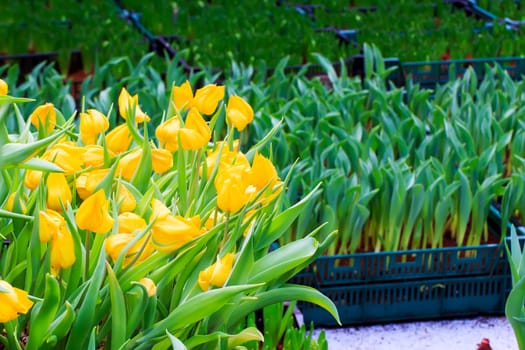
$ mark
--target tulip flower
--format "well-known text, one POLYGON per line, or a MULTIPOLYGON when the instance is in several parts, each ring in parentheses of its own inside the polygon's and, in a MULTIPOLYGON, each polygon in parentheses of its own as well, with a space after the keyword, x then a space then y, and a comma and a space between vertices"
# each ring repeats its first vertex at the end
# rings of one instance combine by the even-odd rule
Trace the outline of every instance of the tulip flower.
POLYGON ((217 193, 217 205, 222 211, 232 213, 236 213, 243 207, 247 204, 250 199, 250 195, 247 191, 247 186, 244 181, 235 177, 231 177, 226 179, 220 183, 220 185, 216 187, 217 193))
POLYGON ((173 167, 173 154, 169 150, 163 149, 152 149, 152 167, 154 172, 158 174, 165 173, 173 167))
POLYGON ((8 85, 4 80, 0 79, 0 96, 7 95, 8 91, 8 85))
POLYGON ((209 84, 197 90, 194 97, 193 95, 191 87, 188 81, 187 81, 178 87, 176 86, 173 88, 172 99, 176 107, 179 111, 188 110, 194 107, 202 114, 210 115, 215 111, 220 100, 222 100, 224 96, 224 86, 218 86, 215 84, 209 84))
POLYGON ((132 141, 132 137, 127 125, 123 124, 116 127, 109 132, 106 136, 106 144, 108 149, 113 153, 118 154, 124 152, 128 150, 130 146, 132 141))
POLYGON ((197 108, 200 113, 207 115, 211 115, 215 110, 220 100, 222 100, 224 96, 224 86, 218 86, 214 84, 209 84, 197 90, 193 99, 193 106, 197 108))
POLYGON ((44 243, 51 241, 51 266, 54 271, 67 268, 73 265, 76 259, 74 248, 74 242, 65 220, 58 212, 51 209, 47 209, 39 212, 39 240, 44 243))
POLYGON ((181 121, 178 116, 176 116, 167 120, 160 124, 156 129, 155 134, 159 142, 159 146, 171 152, 177 151, 178 147, 178 139, 179 131, 181 127, 181 121))
POLYGON ((193 221, 185 219, 179 216, 168 215, 164 217, 156 220, 152 227, 152 238, 154 247, 159 251, 164 252, 172 252, 202 233, 200 229, 193 221))
POLYGON ((87 230, 97 233, 104 234, 112 228, 115 220, 109 215, 109 201, 106 197, 104 190, 101 189, 81 203, 76 214, 76 223, 80 229, 87 230))
POLYGON ((251 170, 250 183, 254 185, 259 191, 266 186, 269 185, 270 188, 276 185, 280 180, 276 170, 272 162, 267 158, 263 156, 256 152, 252 165, 251 170))
POLYGON ((56 112, 53 103, 47 103, 37 107, 31 114, 29 118, 32 124, 38 129, 42 126, 45 127, 48 133, 52 131, 55 127, 56 123, 56 112))
POLYGON ((136 200, 132 193, 130 191, 125 185, 121 184, 120 183, 119 189, 118 202, 120 203, 119 212, 120 213, 133 211, 136 207, 136 200))
POLYGON ((56 234, 51 241, 51 261, 50 261, 52 270, 56 271, 67 268, 73 265, 76 259, 75 256, 74 246, 74 242, 71 234, 66 225, 65 220, 64 220, 56 234))
POLYGON ((129 181, 132 179, 138 167, 140 160, 142 156, 142 148, 137 148, 132 151, 124 156, 120 159, 117 167, 116 174, 120 176, 129 181))
POLYGON ((17 318, 19 314, 26 314, 32 306, 33 302, 28 298, 28 293, 20 289, 14 287, 6 281, 0 280, 0 323, 5 323, 9 321, 17 318))
POLYGON ((101 132, 105 132, 109 128, 109 123, 107 117, 100 112, 94 109, 88 109, 86 113, 80 113, 80 121, 79 125, 80 137, 85 145, 95 144, 98 136, 101 132))
MULTIPOLYGON (((97 145, 88 145, 84 147, 84 151, 81 156, 83 162, 86 167, 98 167, 104 165, 104 147, 97 145)), ((114 156, 111 150, 107 149, 110 158, 114 156)))
POLYGON ((30 170, 28 169, 25 174, 24 179, 24 185, 28 188, 32 190, 35 190, 38 186, 40 182, 42 176, 42 172, 37 170, 30 170))
POLYGON ((39 212, 39 237, 40 241, 44 243, 50 241, 60 228, 63 218, 58 212, 51 209, 47 209, 39 212))
MULTIPOLYGON (((115 262, 122 251, 132 240, 136 238, 136 235, 132 233, 118 233, 110 236, 105 239, 105 251, 111 258, 115 262)), ((124 267, 134 260, 139 263, 152 254, 153 250, 150 240, 146 237, 143 237, 135 242, 127 251, 124 260, 124 267), (144 245, 144 248, 141 253, 140 251, 144 245), (146 238, 149 240, 145 243, 146 238), (136 256, 140 253, 140 256, 136 256)))
POLYGON ((179 136, 181 143, 183 149, 190 150, 197 150, 202 148, 210 141, 211 137, 211 131, 208 125, 204 120, 199 112, 197 108, 191 108, 187 114, 185 126, 179 130, 179 136))
POLYGON ((156 295, 156 286, 154 282, 149 278, 143 278, 139 280, 139 283, 144 286, 146 290, 149 297, 152 297, 156 295))
POLYGON ((217 258, 217 262, 213 264, 204 270, 199 273, 198 282, 199 286, 203 291, 207 291, 211 286, 219 287, 223 287, 230 274, 233 267, 234 254, 228 253, 222 258, 217 258))
POLYGON ((185 109, 189 109, 193 99, 193 93, 190 84, 187 79, 181 86, 173 86, 172 99, 177 109, 180 111, 182 111, 184 107, 185 109))
POLYGON ((250 166, 249 162, 246 157, 243 153, 238 151, 238 141, 234 141, 234 150, 230 150, 227 144, 218 145, 214 151, 209 151, 206 159, 208 175, 209 178, 212 172, 216 165, 217 161, 219 161, 218 172, 220 172, 229 167, 233 165, 241 165, 249 168, 250 166), (218 158, 220 153, 220 160, 218 158))
POLYGON ((87 171, 80 174, 76 179, 76 189, 79 196, 83 201, 90 196, 98 185, 102 182, 105 177, 109 172, 109 169, 97 169, 95 170, 87 171))
POLYGON ((67 203, 70 203, 72 199, 72 194, 65 176, 63 173, 49 173, 47 177, 46 183, 47 189, 47 207, 54 210, 61 211, 63 206, 65 207, 67 203))
POLYGON ((83 168, 84 164, 82 155, 85 153, 85 149, 82 147, 76 147, 71 143, 65 142, 61 142, 56 144, 45 152, 42 156, 42 159, 44 159, 54 163, 64 170, 64 174, 67 176, 79 171, 83 168))
POLYGON ((140 107, 138 103, 138 95, 131 96, 125 88, 122 88, 121 92, 118 99, 119 110, 120 114, 123 119, 127 119, 134 110, 134 120, 139 123, 146 121, 146 122, 150 121, 150 117, 143 112, 140 107))
POLYGON ((163 202, 155 198, 154 198, 151 203, 152 210, 151 217, 152 219, 156 220, 160 220, 165 218, 170 215, 171 215, 171 211, 166 206, 163 202))
POLYGON ((231 96, 228 101, 226 112, 227 121, 237 129, 237 130, 242 131, 249 123, 253 121, 254 113, 252 108, 245 100, 238 96, 231 96))
POLYGON ((6 202, 6 208, 7 210, 12 212, 18 209, 23 213, 26 213, 26 207, 25 200, 21 199, 25 196, 23 194, 19 194, 18 197, 16 192, 12 192, 9 196, 6 202), (16 206, 15 203, 15 198, 16 200, 16 206))
POLYGON ((119 214, 117 219, 118 223, 118 233, 132 233, 136 230, 144 229, 147 225, 146 221, 142 217, 137 214, 130 212, 126 212, 119 214))

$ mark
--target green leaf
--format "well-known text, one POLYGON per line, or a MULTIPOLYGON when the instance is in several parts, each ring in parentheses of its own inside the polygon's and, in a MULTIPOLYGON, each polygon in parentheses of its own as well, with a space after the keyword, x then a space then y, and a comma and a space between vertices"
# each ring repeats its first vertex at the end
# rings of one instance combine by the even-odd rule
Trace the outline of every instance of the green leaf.
POLYGON ((264 256, 255 262, 248 282, 251 283, 267 282, 273 280, 278 279, 284 275, 289 271, 308 261, 310 257, 316 253, 318 246, 318 241, 311 237, 307 237, 302 239, 292 242, 264 256))
POLYGON ((207 317, 220 310, 227 303, 235 297, 254 289, 259 288, 262 284, 247 285, 229 286, 204 292, 186 300, 175 308, 167 317, 156 323, 149 329, 141 333, 131 340, 130 346, 141 345, 146 345, 150 343, 152 339, 164 334, 165 330, 174 331, 195 323, 207 317), (198 308, 194 307, 198 304, 198 308))
POLYGON ((53 320, 60 305, 60 287, 58 281, 50 274, 46 274, 46 284, 43 301, 36 305, 35 306, 31 314, 31 324, 32 326, 26 349, 31 350, 40 348, 45 339, 45 336, 52 321, 53 320))
POLYGON ((337 309, 334 303, 327 297, 314 288, 307 286, 288 284, 284 285, 284 286, 257 294, 255 300, 246 300, 235 306, 235 312, 233 313, 228 321, 228 326, 231 327, 236 325, 250 313, 269 305, 294 300, 299 300, 309 302, 317 305, 325 309, 332 315, 339 325, 341 325, 337 309))
POLYGON ((166 333, 171 343, 172 347, 173 350, 187 350, 187 347, 176 337, 171 334, 170 334, 168 330, 166 330, 166 333))
POLYGON ((305 208, 309 201, 320 194, 320 189, 321 183, 318 183, 303 199, 291 207, 285 210, 278 215, 272 219, 270 226, 267 233, 262 240, 258 242, 257 246, 257 250, 262 248, 267 247, 273 242, 282 236, 282 235, 292 224, 295 220, 302 212, 305 208))
POLYGON ((114 272, 108 262, 106 262, 106 268, 108 275, 110 295, 111 305, 111 350, 118 350, 127 341, 126 330, 127 321, 126 312, 126 308, 123 293, 114 272))

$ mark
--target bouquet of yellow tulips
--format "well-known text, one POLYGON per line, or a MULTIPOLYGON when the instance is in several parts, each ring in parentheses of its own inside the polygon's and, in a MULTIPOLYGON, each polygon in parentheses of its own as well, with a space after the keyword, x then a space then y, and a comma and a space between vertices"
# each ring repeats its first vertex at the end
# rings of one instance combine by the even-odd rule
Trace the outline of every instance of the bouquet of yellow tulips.
POLYGON ((7 84, 0 80, 0 236, 3 240, 0 255, 0 348, 19 349, 185 349, 232 348, 264 339, 262 333, 245 321, 253 312, 271 304, 292 300, 305 300, 324 307, 339 319, 334 304, 315 289, 286 283, 289 279, 316 258, 335 236, 318 243, 315 237, 318 229, 298 240, 272 250, 270 246, 284 234, 317 192, 318 188, 290 207, 284 207, 282 199, 286 186, 270 160, 260 153, 279 125, 249 150, 244 150, 239 136, 254 118, 252 107, 240 96, 232 95, 226 99, 225 87, 209 84, 193 92, 189 82, 173 87, 171 100, 159 126, 147 127, 151 117, 141 109, 138 99, 123 88, 116 105, 123 122, 111 130, 104 112, 91 109, 66 118, 50 103, 39 106, 26 119, 16 105, 28 99, 9 96, 7 84), (18 128, 16 135, 7 131, 5 118, 15 115, 18 128), (226 123, 224 140, 213 132, 218 123, 226 123), (154 138, 147 130, 155 130, 154 138))

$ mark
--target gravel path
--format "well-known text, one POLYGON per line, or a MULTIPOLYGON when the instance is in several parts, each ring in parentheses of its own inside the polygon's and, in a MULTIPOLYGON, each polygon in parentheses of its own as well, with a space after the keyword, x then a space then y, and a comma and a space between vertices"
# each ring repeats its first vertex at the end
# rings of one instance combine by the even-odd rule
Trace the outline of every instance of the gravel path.
MULTIPOLYGON (((432 321, 404 323, 329 329, 325 329, 330 350, 439 350, 474 350, 478 349, 477 345, 485 338, 489 339, 492 350, 519 350, 516 341, 512 328, 505 317, 478 317, 469 319, 432 321)), ((319 332, 319 328, 315 332, 316 337, 319 332)))

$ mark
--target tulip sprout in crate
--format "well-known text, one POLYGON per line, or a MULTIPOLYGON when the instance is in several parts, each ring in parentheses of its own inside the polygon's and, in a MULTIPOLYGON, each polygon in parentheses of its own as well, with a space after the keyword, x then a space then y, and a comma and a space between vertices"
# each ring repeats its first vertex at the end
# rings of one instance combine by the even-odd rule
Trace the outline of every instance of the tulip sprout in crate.
POLYGON ((174 87, 161 123, 154 126, 154 137, 147 126, 152 117, 141 105, 137 96, 122 88, 115 106, 122 121, 112 128, 105 114, 113 113, 90 108, 66 117, 51 103, 39 105, 26 119, 17 105, 27 100, 9 96, 7 86, 2 80, 0 102, 3 106, 0 117, 15 116, 16 132, 8 132, 5 122, 0 123, 0 201, 2 205, 0 234, 11 243, 0 250, 0 309, 5 333, 0 334, 0 343, 9 348, 42 349, 106 348, 166 349, 175 344, 208 348, 239 345, 251 341, 263 341, 263 334, 245 322, 254 311, 269 305, 290 300, 305 300, 321 305, 338 318, 334 303, 313 288, 285 283, 322 253, 334 236, 318 241, 315 236, 318 230, 268 253, 269 247, 305 209, 312 195, 307 195, 299 205, 288 208, 282 206, 287 180, 281 180, 272 162, 261 153, 268 136, 249 149, 234 137, 248 129, 255 112, 241 96, 230 95, 226 100, 224 87, 210 83, 194 92, 188 82, 174 87), (212 132, 224 120, 227 132, 224 141, 212 132))

